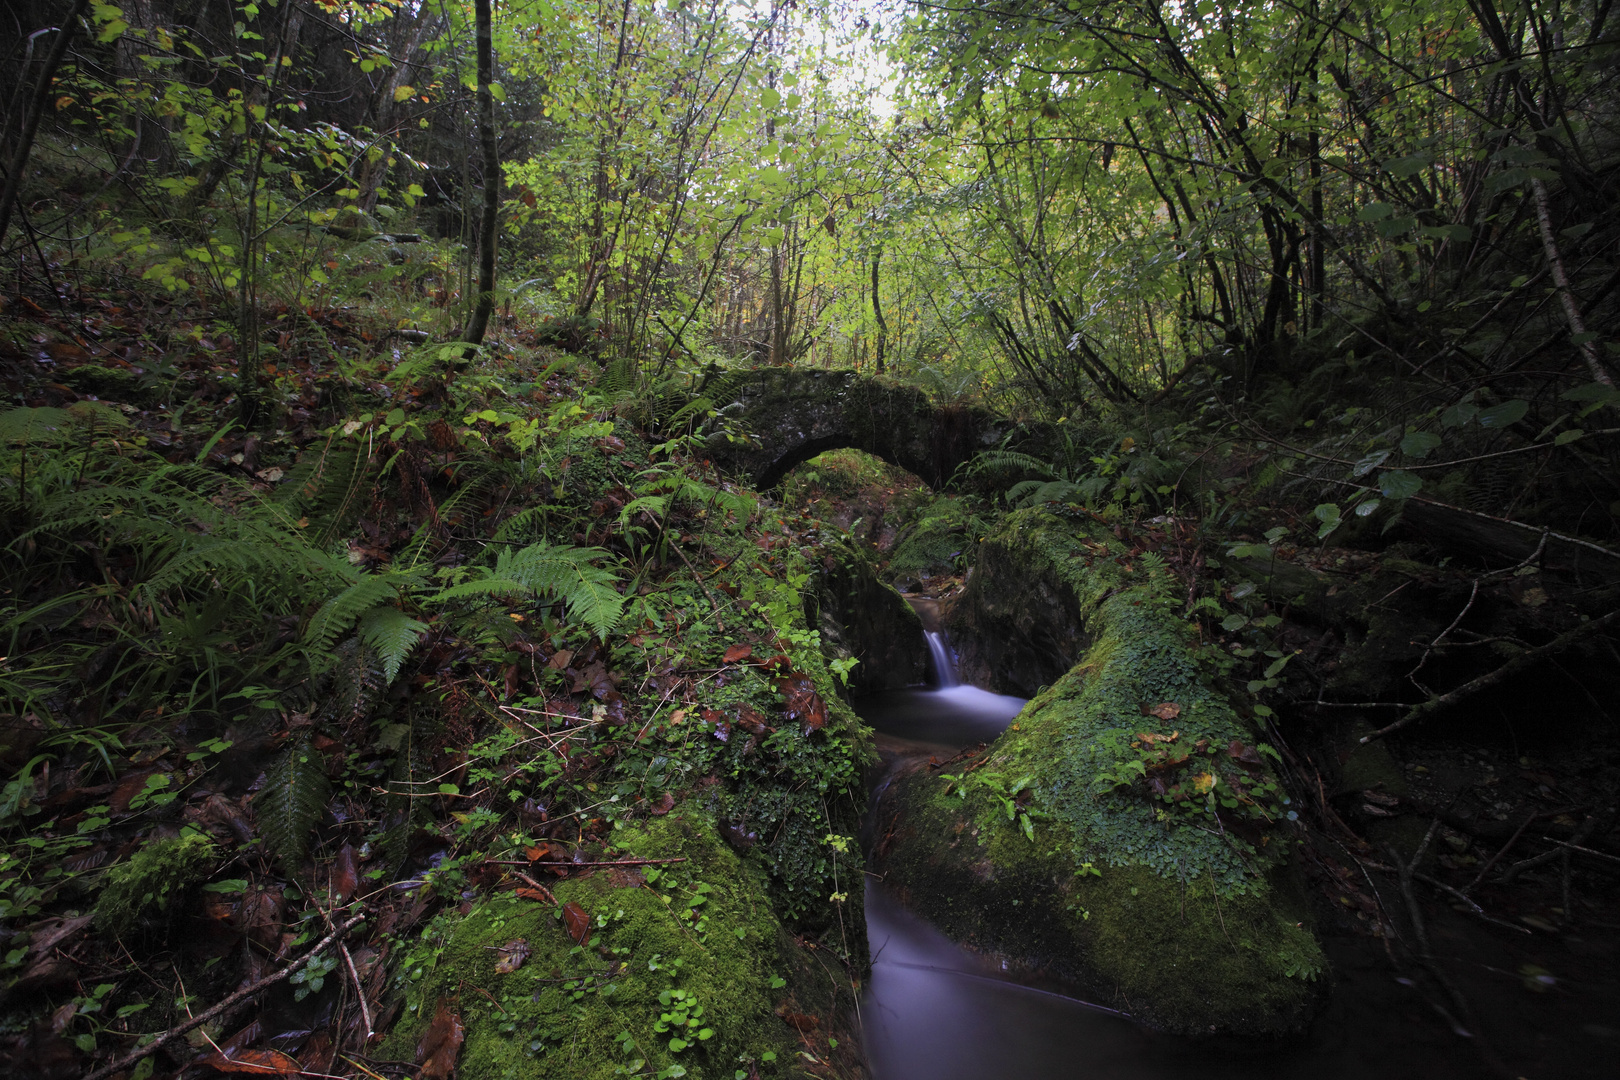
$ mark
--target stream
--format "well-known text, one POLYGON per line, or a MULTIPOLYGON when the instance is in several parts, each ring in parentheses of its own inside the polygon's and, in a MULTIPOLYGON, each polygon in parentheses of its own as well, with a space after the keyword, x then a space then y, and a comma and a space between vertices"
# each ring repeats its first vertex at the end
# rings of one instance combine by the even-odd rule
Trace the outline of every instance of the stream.
MULTIPOLYGON (((1151 1032, 1117 1012, 1015 980, 990 958, 959 946, 905 908, 872 875, 867 882, 865 911, 873 968, 860 1015, 867 1058, 875 1080, 1037 1080, 1084 1077, 1088 1080, 1154 1080, 1185 1077, 1304 1080, 1422 1077, 1426 1080, 1496 1076, 1530 1078, 1604 1076, 1620 1046, 1620 1023, 1605 988, 1553 986, 1551 993, 1529 993, 1521 973, 1503 969, 1502 947, 1474 924, 1457 917, 1434 931, 1456 956, 1467 990, 1489 1033, 1489 1048, 1459 1034, 1371 938, 1323 932, 1322 941, 1332 962, 1334 985, 1328 1003, 1306 1034, 1288 1042, 1192 1040, 1151 1032)), ((967 746, 993 740, 1022 708, 1025 700, 959 684, 948 641, 940 631, 928 630, 934 685, 886 692, 857 702, 857 710, 875 730, 883 764, 873 794, 874 802, 898 765, 917 758, 945 760, 967 746)), ((1577 949, 1583 942, 1568 937, 1547 947, 1577 949)))

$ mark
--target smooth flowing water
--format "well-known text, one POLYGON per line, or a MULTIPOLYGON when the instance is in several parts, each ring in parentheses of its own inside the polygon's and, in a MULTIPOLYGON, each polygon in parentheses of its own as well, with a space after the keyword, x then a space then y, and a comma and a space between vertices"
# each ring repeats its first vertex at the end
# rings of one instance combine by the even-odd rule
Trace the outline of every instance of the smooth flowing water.
MULTIPOLYGON (((1306 1036, 1288 1042, 1196 1041, 1151 1033, 1119 1013, 1011 980, 991 959, 961 948, 898 903, 875 878, 868 878, 866 915, 873 970, 861 1013, 865 1048, 875 1080, 1184 1080, 1187 1076, 1221 1080, 1403 1080, 1472 1080, 1479 1077, 1576 1078, 1607 1076, 1620 1046, 1620 1026, 1601 1001, 1560 988, 1562 999, 1527 992, 1523 976, 1501 966, 1500 945, 1459 917, 1430 932, 1458 957, 1459 971, 1475 970, 1466 990, 1486 1020, 1492 1049, 1482 1053, 1475 1040, 1459 1037, 1371 939, 1353 936, 1324 937, 1336 983, 1327 1005, 1306 1036)), ((890 692, 858 703, 862 716, 879 732, 878 746, 887 765, 879 790, 898 763, 918 757, 946 759, 963 747, 992 740, 1010 723, 1025 701, 958 684, 949 641, 937 630, 927 636, 937 685, 890 692)))

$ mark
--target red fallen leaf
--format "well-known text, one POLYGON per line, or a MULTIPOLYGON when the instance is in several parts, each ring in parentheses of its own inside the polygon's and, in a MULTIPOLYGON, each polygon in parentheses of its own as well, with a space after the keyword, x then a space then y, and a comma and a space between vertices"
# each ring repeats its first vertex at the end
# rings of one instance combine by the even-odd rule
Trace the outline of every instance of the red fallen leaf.
POLYGON ((738 643, 728 648, 723 655, 723 663, 733 663, 748 659, 753 654, 751 645, 744 643, 738 643))
POLYGON ((788 674, 792 672, 792 659, 785 654, 779 654, 768 659, 759 662, 759 667, 781 674, 788 674))
POLYGON ((565 903, 562 910, 564 925, 567 932, 578 944, 584 945, 590 934, 590 918, 587 912, 578 904, 574 902, 565 903))
POLYGON ((465 1035, 465 1029, 459 1014, 452 1010, 452 1000, 439 999, 433 1020, 417 1046, 417 1059, 421 1067, 420 1080, 448 1080, 454 1069, 465 1035))
POLYGON ((1165 721, 1170 721, 1179 717, 1182 710, 1179 704, 1166 702, 1155 706, 1147 711, 1147 715, 1151 715, 1165 721))
POLYGON ((331 871, 331 884, 333 899, 339 905, 346 904, 353 895, 358 883, 358 871, 356 853, 352 845, 345 843, 340 850, 331 871))
POLYGON ((226 1053, 218 1051, 196 1062, 220 1072, 239 1073, 254 1073, 264 1075, 296 1075, 302 1071, 300 1064, 289 1056, 273 1049, 243 1049, 226 1053))
POLYGON ((458 443, 455 432, 447 422, 441 418, 437 418, 428 425, 426 432, 433 447, 438 450, 443 451, 454 449, 458 443))
POLYGON ((158 770, 148 769, 128 774, 115 788, 107 802, 113 816, 122 816, 128 813, 130 801, 145 789, 147 780, 158 770))
POLYGON ((513 890, 518 897, 539 902, 554 903, 554 897, 547 892, 527 886, 521 886, 513 890))
POLYGON ((655 816, 667 815, 675 806, 675 798, 671 792, 665 791, 659 799, 650 806, 650 813, 655 816))
POLYGON ((825 724, 827 716, 826 706, 808 676, 802 673, 795 673, 777 681, 777 687, 785 700, 784 712, 790 720, 806 722, 811 728, 820 728, 825 724))
POLYGON ((624 451, 626 446, 623 440, 616 436, 610 436, 599 439, 597 445, 606 454, 615 454, 624 451))

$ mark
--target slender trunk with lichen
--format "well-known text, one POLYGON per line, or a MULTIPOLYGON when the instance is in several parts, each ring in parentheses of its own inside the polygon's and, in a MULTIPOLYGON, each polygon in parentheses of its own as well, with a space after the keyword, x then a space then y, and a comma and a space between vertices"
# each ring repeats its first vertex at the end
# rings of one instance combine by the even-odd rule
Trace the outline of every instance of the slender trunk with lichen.
POLYGON ((35 90, 34 100, 20 138, 8 163, 4 188, 0 190, 0 245, 3 243, 22 182, 27 161, 41 118, 45 113, 55 73, 65 54, 69 43, 88 4, 88 0, 77 0, 74 7, 62 24, 51 52, 47 57, 35 90))

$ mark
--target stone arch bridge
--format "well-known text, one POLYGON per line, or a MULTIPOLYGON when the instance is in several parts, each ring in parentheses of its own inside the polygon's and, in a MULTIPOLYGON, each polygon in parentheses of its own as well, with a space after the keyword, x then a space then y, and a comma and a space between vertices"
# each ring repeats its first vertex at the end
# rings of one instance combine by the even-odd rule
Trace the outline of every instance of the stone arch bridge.
POLYGON ((765 368, 724 373, 703 390, 727 416, 741 420, 754 437, 750 443, 731 443, 716 431, 709 436, 708 451, 718 465, 746 474, 758 491, 776 487, 791 468, 830 449, 856 448, 912 472, 933 488, 943 487, 962 464, 981 451, 1004 445, 1039 455, 1052 435, 1051 425, 1015 421, 974 405, 934 405, 922 391, 851 371, 797 368, 765 368))

